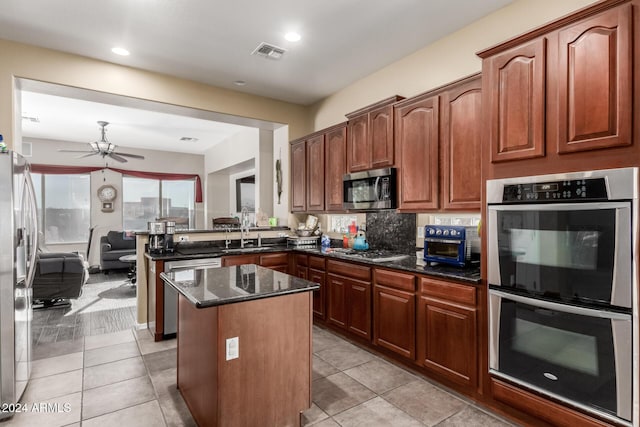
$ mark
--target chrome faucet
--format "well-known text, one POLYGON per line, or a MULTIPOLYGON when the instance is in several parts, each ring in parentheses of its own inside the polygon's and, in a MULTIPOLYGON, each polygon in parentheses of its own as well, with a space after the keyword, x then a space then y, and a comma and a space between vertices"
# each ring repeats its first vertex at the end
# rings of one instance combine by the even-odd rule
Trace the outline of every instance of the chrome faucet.
POLYGON ((249 218, 248 211, 246 207, 243 207, 241 211, 241 216, 240 223, 241 221, 240 240, 241 248, 245 248, 245 232, 248 236, 249 230, 249 218))
POLYGON ((228 227, 226 228, 225 243, 225 249, 228 249, 231 242, 230 235, 230 228, 228 227))

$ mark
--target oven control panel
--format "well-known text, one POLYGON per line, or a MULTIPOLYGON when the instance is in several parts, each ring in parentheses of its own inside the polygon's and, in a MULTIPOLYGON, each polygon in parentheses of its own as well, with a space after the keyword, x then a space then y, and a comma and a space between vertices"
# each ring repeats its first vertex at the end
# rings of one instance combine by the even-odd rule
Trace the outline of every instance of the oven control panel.
POLYGON ((591 179, 580 179, 518 184, 505 185, 503 192, 503 202, 512 203, 547 202, 562 201, 574 201, 578 200, 582 201, 607 200, 607 191, 605 178, 593 178, 591 179))

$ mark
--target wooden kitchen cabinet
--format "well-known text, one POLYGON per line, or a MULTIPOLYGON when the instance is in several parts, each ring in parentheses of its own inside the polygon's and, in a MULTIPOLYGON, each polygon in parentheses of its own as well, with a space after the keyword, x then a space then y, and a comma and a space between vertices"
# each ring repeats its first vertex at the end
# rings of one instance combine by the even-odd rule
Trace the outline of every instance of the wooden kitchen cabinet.
POLYGON ((347 158, 347 168, 349 172, 354 172, 394 166, 395 162, 394 139, 394 127, 393 104, 405 98, 398 96, 394 96, 346 115, 348 119, 347 158))
POLYGON ((329 129, 325 133, 325 210, 331 212, 344 211, 343 204, 343 177, 347 172, 347 125, 344 123, 329 129))
POLYGON ((240 265, 250 264, 254 264, 259 265, 259 256, 254 254, 242 254, 240 255, 233 255, 223 256, 221 261, 222 263, 222 267, 226 267, 240 265))
POLYGON ((225 267, 238 265, 253 264, 259 265, 268 268, 286 273, 288 272, 288 253, 284 252, 279 253, 259 254, 249 254, 229 255, 222 257, 222 266, 225 267))
POLYGON ((328 291, 328 299, 327 318, 328 322, 344 329, 355 335, 371 341, 371 269, 365 266, 327 259, 327 272, 326 279, 328 291))
POLYGON ((301 278, 306 279, 308 278, 308 256, 301 254, 295 254, 294 257, 294 266, 295 266, 293 274, 294 275, 301 278))
POLYGON ((305 212, 307 207, 306 204, 306 180, 307 176, 306 167, 306 140, 305 139, 292 142, 290 148, 291 187, 291 212, 305 212))
POLYGON ((483 63, 483 73, 486 69, 488 84, 487 92, 489 137, 492 162, 515 160, 544 156, 545 146, 546 52, 547 38, 541 37, 527 43, 512 48, 489 58, 483 63))
POLYGON ((487 94, 483 107, 487 109, 485 134, 491 149, 490 162, 494 163, 543 157, 550 160, 547 164, 556 165, 564 161, 562 155, 598 149, 605 149, 633 145, 633 24, 632 4, 627 3, 596 13, 583 12, 583 19, 567 18, 564 23, 549 25, 517 39, 479 53, 483 60, 484 90, 487 94))
POLYGON ((285 273, 288 273, 289 254, 285 252, 277 253, 261 254, 259 257, 259 264, 260 266, 268 268, 285 273))
POLYGON ((308 265, 307 269, 308 275, 307 279, 320 285, 319 289, 313 291, 313 309, 314 317, 321 320, 326 320, 326 300, 327 288, 325 277, 326 277, 325 268, 325 262, 324 257, 312 256, 308 256, 308 265))
POLYGON ((306 211, 323 211, 325 207, 325 145, 324 134, 316 134, 306 140, 307 150, 306 165, 307 177, 306 184, 306 211))
POLYGON ((442 118, 441 133, 442 155, 442 183, 441 187, 442 201, 442 209, 447 210, 461 210, 480 211, 482 181, 481 176, 481 152, 482 118, 481 111, 482 103, 481 94, 482 84, 480 75, 476 75, 458 82, 443 92, 442 97, 442 118))
POLYGON ((426 370, 441 378, 463 386, 471 392, 477 385, 478 345, 476 288, 472 286, 443 281, 424 277, 420 277, 420 295, 418 300, 417 331, 417 360, 426 370))
POLYGON ((632 141, 632 45, 633 41, 632 24, 632 4, 626 4, 560 30, 558 36, 559 60, 557 74, 558 134, 558 153, 565 153, 630 145, 632 141))
POLYGON ((429 209, 434 209, 438 208, 439 144, 439 96, 427 93, 398 103, 395 107, 395 136, 397 155, 399 199, 398 204, 398 210, 413 211, 429 209))
POLYGON ((378 346, 383 347, 411 360, 415 360, 416 336, 415 332, 416 320, 416 297, 415 276, 411 274, 379 269, 375 269, 373 273, 373 343, 378 346))

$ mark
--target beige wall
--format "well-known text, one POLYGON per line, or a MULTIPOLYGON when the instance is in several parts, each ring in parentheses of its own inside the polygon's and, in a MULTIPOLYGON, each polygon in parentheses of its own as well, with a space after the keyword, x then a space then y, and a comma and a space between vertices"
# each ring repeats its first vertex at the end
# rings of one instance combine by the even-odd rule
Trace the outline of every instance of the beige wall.
POLYGON ((551 21, 594 2, 594 0, 516 0, 514 3, 489 15, 458 31, 358 81, 312 106, 311 117, 313 130, 318 130, 345 121, 345 114, 393 95, 410 97, 474 73, 481 71, 481 60, 476 56, 477 52, 551 21))
POLYGON ((4 40, 0 40, 0 50, 2 57, 0 64, 0 134, 3 134, 8 145, 13 148, 13 141, 20 123, 21 112, 15 106, 14 78, 23 78, 76 87, 176 105, 189 107, 278 123, 289 124, 289 131, 293 137, 302 136, 310 132, 307 107, 202 84, 162 74, 140 70, 79 56, 4 40))

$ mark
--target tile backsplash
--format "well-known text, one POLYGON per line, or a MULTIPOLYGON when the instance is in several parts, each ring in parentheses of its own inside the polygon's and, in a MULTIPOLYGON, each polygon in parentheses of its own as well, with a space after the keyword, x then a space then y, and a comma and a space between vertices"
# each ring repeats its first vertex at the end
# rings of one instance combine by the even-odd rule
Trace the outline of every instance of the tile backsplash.
POLYGON ((416 214, 400 213, 393 211, 379 211, 377 212, 368 212, 366 215, 367 241, 372 249, 379 249, 402 253, 411 255, 415 254, 415 246, 416 214))

